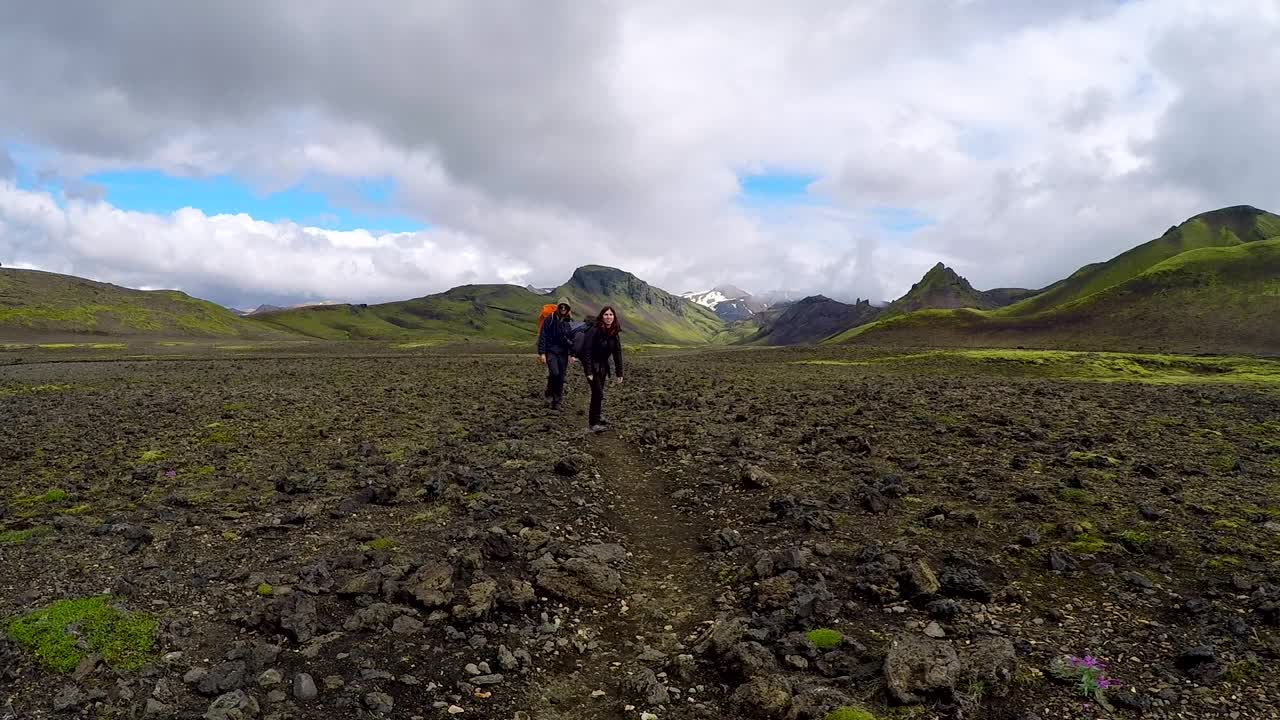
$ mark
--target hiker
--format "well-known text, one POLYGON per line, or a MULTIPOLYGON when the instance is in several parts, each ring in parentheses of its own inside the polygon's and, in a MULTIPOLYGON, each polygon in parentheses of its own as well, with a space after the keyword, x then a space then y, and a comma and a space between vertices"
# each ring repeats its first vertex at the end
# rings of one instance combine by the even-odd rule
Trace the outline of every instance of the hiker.
POLYGON ((608 424, 603 415, 603 400, 610 373, 610 359, 616 374, 615 382, 621 384, 623 379, 622 347, 620 337, 620 322, 613 307, 605 306, 600 312, 593 326, 585 332, 582 342, 583 349, 579 356, 584 368, 591 390, 590 408, 588 421, 591 432, 598 433, 605 431, 608 424))
POLYGON ((570 360, 570 347, 571 307, 567 298, 562 297, 558 302, 554 313, 543 321, 538 335, 538 353, 541 361, 547 368, 547 382, 545 392, 545 399, 547 406, 554 410, 559 410, 563 399, 566 374, 570 360))

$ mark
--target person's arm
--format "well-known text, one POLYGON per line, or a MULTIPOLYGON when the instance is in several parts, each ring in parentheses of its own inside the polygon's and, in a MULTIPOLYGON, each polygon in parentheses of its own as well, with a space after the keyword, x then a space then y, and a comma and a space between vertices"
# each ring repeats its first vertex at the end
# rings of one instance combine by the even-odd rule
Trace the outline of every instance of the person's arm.
POLYGON ((620 337, 617 337, 613 354, 613 360, 617 378, 621 382, 624 373, 623 370, 622 345, 620 337))
POLYGON ((538 354, 545 362, 545 354, 547 351, 546 342, 547 344, 547 324, 553 319, 549 317, 541 326, 538 337, 537 348, 538 354))

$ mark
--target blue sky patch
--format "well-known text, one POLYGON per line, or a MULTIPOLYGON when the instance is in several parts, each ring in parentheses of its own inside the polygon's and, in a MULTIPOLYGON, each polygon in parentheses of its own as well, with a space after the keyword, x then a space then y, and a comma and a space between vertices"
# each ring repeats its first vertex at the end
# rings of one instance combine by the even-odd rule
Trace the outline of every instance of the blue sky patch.
POLYGON ((817 180, 817 176, 812 174, 775 172, 739 175, 739 201, 746 206, 758 206, 784 204, 807 204, 824 203, 823 199, 809 192, 809 186, 817 180))
POLYGON ((185 207, 197 208, 207 215, 244 213, 258 220, 274 222, 284 221, 336 230, 366 229, 371 231, 410 232, 424 229, 423 223, 380 208, 389 206, 395 183, 388 179, 372 179, 357 181, 350 185, 350 196, 355 202, 342 204, 326 194, 299 184, 278 192, 260 192, 232 176, 222 175, 207 177, 177 177, 151 170, 97 172, 84 179, 103 188, 107 202, 121 209, 165 215, 185 207))
POLYGON ((872 208, 871 213, 881 229, 891 233, 897 233, 906 234, 935 224, 934 220, 917 210, 910 208, 881 207, 883 208, 872 208))

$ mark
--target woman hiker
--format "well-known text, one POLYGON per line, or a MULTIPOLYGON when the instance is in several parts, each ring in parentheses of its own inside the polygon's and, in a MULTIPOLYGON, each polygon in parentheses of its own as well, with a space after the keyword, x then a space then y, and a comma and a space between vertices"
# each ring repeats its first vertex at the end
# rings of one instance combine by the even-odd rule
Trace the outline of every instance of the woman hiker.
POLYGON ((545 398, 548 407, 554 410, 559 410, 563 399, 566 374, 570 358, 570 347, 571 307, 567 298, 562 297, 558 302, 555 313, 545 319, 541 327, 538 338, 538 353, 541 361, 548 370, 545 398))
POLYGON ((586 331, 585 350, 580 356, 591 390, 589 417, 590 432, 599 433, 606 429, 608 423, 603 417, 603 405, 605 390, 610 373, 610 359, 616 374, 616 383, 623 383, 622 347, 620 337, 620 323, 614 308, 606 306, 600 312, 593 326, 586 331))

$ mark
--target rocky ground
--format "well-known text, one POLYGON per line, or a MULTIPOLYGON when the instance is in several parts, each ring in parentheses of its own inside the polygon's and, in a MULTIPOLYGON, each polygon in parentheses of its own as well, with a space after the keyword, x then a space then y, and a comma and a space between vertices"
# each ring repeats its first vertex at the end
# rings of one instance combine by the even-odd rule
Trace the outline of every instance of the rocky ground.
POLYGON ((0 616, 0 718, 746 718, 866 720, 870 718, 1273 718, 1280 696, 1280 396, 1264 387, 1077 382, 992 375, 902 373, 883 366, 806 365, 804 351, 754 351, 637 357, 606 407, 613 429, 598 438, 584 433, 585 382, 575 377, 562 414, 542 409, 537 361, 525 356, 465 355, 13 364, 0 368, 0 616), (1053 676, 1055 659, 1097 657, 1114 683, 1098 701, 1053 676), (64 601, 106 595, 89 617, 53 622, 84 608, 64 601))

